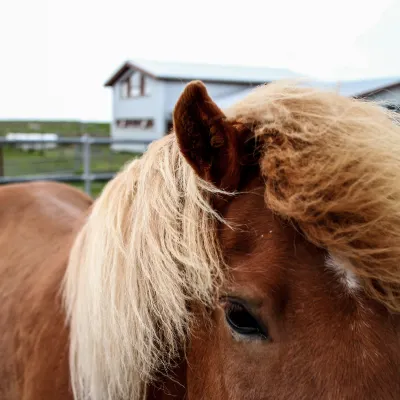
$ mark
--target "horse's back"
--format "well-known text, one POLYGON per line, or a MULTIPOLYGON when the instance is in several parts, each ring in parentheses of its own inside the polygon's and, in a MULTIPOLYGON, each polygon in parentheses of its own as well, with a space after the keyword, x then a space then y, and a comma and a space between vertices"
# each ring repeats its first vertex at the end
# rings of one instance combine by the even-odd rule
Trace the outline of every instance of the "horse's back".
POLYGON ((69 252, 73 239, 92 203, 91 199, 81 192, 67 185, 56 183, 39 182, 11 185, 0 187, 0 398, 6 400, 22 399, 27 400, 50 399, 56 398, 62 400, 71 398, 68 376, 68 334, 65 324, 65 318, 61 307, 60 286, 65 270, 69 252))

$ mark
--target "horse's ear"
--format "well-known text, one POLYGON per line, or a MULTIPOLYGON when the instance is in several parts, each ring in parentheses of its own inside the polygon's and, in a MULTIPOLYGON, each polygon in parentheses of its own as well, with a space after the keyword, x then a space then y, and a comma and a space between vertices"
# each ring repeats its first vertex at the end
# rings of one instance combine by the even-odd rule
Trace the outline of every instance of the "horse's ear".
POLYGON ((226 190, 236 190, 240 179, 240 150, 238 133, 234 125, 228 122, 224 114, 208 95, 205 85, 199 81, 193 81, 187 85, 176 104, 173 117, 174 123, 174 129, 181 152, 189 163, 200 177, 212 183, 219 188, 226 190))

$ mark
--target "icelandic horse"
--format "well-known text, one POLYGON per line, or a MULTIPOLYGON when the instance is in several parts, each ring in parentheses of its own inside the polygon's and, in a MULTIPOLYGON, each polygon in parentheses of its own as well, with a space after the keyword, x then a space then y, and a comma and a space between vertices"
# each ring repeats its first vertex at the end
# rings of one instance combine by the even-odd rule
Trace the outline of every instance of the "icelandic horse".
POLYGON ((142 157, 126 165, 106 186, 96 202, 70 186, 45 182, 9 185, 0 188, 0 399, 5 400, 158 400, 165 399, 214 400, 399 399, 400 393, 400 128, 394 114, 375 104, 285 82, 276 82, 256 88, 250 95, 227 110, 220 110, 200 81, 189 82, 175 105, 173 133, 153 142, 142 157))

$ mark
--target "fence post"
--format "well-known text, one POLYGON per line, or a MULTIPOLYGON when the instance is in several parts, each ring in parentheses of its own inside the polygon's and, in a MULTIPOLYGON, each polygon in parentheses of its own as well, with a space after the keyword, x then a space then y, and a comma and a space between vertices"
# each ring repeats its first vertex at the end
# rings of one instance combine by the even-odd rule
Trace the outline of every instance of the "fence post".
POLYGON ((0 177, 3 177, 4 175, 4 146, 2 143, 0 146, 0 177))
POLYGON ((90 174, 91 160, 91 144, 90 137, 86 134, 85 133, 82 137, 83 143, 83 150, 82 154, 83 160, 83 171, 84 185, 85 191, 90 197, 91 193, 91 178, 90 174))

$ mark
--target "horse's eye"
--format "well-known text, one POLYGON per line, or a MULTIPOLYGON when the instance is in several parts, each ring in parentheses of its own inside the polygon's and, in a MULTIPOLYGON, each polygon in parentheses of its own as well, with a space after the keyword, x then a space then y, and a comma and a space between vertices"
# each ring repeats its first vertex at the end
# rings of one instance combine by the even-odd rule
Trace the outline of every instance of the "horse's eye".
POLYGON ((265 328, 261 326, 261 325, 253 315, 247 310, 245 306, 236 301, 228 300, 225 307, 225 314, 226 320, 231 329, 239 335, 255 337, 266 339, 268 338, 268 333, 265 328))

